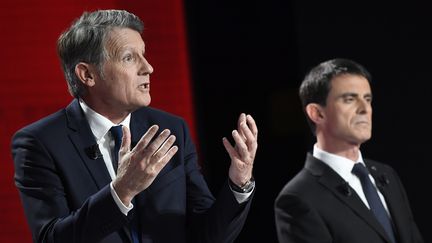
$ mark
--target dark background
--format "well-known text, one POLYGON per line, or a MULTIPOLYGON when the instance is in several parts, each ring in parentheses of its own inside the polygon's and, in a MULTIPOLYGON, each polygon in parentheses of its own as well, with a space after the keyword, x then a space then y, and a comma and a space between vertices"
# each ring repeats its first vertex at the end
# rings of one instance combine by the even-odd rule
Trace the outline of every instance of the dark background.
POLYGON ((259 148, 255 163, 254 174, 257 182, 254 200, 246 225, 237 242, 255 242, 257 236, 264 237, 266 242, 276 242, 273 208, 274 199, 284 185, 303 165, 306 152, 312 148, 314 140, 306 124, 297 94, 298 87, 305 73, 312 67, 323 61, 337 57, 350 58, 362 64, 373 74, 373 138, 361 147, 364 156, 390 164, 397 170, 406 188, 415 218, 426 242, 432 242, 432 236, 426 223, 431 214, 428 164, 430 160, 428 153, 432 144, 429 139, 431 134, 429 117, 430 107, 431 59, 430 14, 425 4, 414 1, 379 5, 379 1, 299 1, 277 0, 233 1, 224 0, 214 1, 186 0, 185 4, 194 95, 202 164, 212 190, 216 193, 221 184, 225 182, 229 160, 220 141, 223 136, 229 136, 241 111, 253 115, 259 127, 259 148))

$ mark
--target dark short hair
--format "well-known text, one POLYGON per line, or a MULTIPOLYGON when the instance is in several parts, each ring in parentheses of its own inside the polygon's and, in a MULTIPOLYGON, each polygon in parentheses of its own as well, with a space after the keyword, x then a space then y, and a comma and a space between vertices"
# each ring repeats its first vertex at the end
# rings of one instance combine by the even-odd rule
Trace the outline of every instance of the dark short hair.
POLYGON ((371 75, 363 66, 353 60, 338 58, 323 62, 311 69, 306 75, 299 88, 299 95, 302 103, 303 111, 304 111, 308 122, 314 134, 315 134, 315 124, 311 121, 306 113, 306 106, 311 103, 316 103, 322 106, 326 106, 326 101, 331 88, 331 81, 336 77, 346 74, 356 75, 361 76, 368 80, 369 84, 371 81, 371 75))
POLYGON ((75 67, 79 62, 83 62, 96 65, 99 69, 106 59, 105 42, 107 35, 114 27, 129 28, 138 32, 142 33, 144 26, 142 21, 135 15, 124 10, 98 10, 93 12, 84 12, 81 17, 75 20, 69 28, 61 34, 57 42, 57 51, 60 58, 62 67, 68 84, 69 91, 73 97, 79 97, 83 95, 85 91, 84 87, 78 78, 75 73, 75 67))

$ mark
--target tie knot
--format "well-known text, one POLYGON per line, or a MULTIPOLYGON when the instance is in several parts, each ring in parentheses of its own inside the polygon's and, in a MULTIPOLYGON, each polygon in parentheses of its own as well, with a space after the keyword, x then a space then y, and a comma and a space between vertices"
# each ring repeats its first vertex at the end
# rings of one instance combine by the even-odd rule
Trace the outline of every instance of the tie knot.
POLYGON ((369 176, 369 173, 366 167, 361 163, 356 163, 353 168, 352 171, 352 173, 361 179, 366 178, 369 176))
POLYGON ((123 134, 122 129, 122 125, 117 125, 119 126, 112 126, 110 130, 113 137, 116 145, 120 145, 121 143, 122 138, 123 134))

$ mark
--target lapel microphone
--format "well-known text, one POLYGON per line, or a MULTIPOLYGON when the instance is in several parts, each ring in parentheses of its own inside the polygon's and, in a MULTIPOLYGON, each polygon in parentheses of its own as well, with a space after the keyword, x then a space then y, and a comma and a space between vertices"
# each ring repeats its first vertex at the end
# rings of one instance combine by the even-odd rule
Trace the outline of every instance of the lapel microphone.
POLYGON ((347 197, 352 195, 352 192, 348 182, 344 181, 346 182, 344 182, 340 185, 338 189, 339 189, 340 192, 346 196, 347 196, 347 197))
POLYGON ((378 175, 378 170, 375 166, 371 166, 370 169, 375 172, 376 177, 376 181, 377 185, 380 189, 384 187, 390 183, 390 180, 388 178, 386 173, 381 173, 383 174, 378 175))
POLYGON ((390 182, 390 181, 385 173, 382 174, 377 178, 380 186, 383 187, 389 184, 390 182))
POLYGON ((89 147, 85 148, 85 151, 89 158, 93 160, 95 160, 103 157, 101 152, 100 152, 98 144, 94 144, 89 147))

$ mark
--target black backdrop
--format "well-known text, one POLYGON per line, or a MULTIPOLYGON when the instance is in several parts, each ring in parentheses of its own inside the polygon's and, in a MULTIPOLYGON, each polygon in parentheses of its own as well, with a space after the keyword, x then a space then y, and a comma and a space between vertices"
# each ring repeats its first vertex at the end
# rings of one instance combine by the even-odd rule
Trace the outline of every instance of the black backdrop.
POLYGON ((201 161, 207 179, 215 194, 226 178, 229 159, 223 148, 221 137, 230 135, 239 113, 244 112, 252 114, 259 125, 259 147, 254 172, 257 183, 257 189, 252 208, 245 226, 237 242, 255 242, 258 236, 266 238, 266 242, 276 242, 273 209, 274 200, 282 187, 303 165, 306 152, 313 146, 314 139, 308 129, 297 95, 297 89, 303 76, 308 69, 322 61, 337 57, 350 58, 364 65, 373 75, 374 113, 373 138, 361 147, 364 156, 391 164, 399 173, 408 193, 415 218, 427 242, 432 242, 432 235, 428 228, 427 220, 431 216, 430 183, 427 167, 431 160, 427 155, 431 147, 430 97, 431 67, 432 62, 430 58, 432 38, 430 33, 432 25, 426 5, 414 1, 379 5, 376 1, 322 1, 254 0, 244 1, 222 0, 215 1, 185 0, 192 74, 199 132, 201 161))

